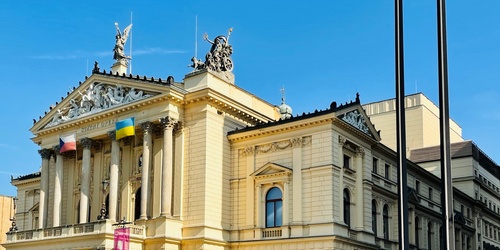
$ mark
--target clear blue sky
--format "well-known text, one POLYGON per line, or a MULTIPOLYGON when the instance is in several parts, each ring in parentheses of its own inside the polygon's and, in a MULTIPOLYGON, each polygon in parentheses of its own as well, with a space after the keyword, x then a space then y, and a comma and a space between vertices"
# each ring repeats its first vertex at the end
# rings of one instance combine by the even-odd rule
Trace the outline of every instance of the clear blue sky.
MULTIPOLYGON (((280 87, 285 86, 287 104, 291 105, 295 114, 327 108, 332 101, 343 102, 354 99, 356 91, 360 93, 362 104, 394 97, 394 9, 392 0, 280 1, 149 1, 34 1, 0 1, 0 83, 2 87, 0 135, 0 194, 15 195, 15 190, 10 184, 10 177, 38 171, 41 164, 38 148, 30 139, 32 135, 29 131, 33 118, 37 118, 88 75, 96 59, 102 69, 108 70, 113 63, 112 54, 115 32, 114 22, 119 22, 122 29, 127 26, 133 12, 133 74, 165 78, 171 74, 178 81, 191 69, 187 67, 194 53, 195 35, 195 16, 198 15, 198 57, 202 58, 210 47, 202 38, 205 31, 211 38, 221 34, 226 35, 228 28, 235 27, 230 39, 234 49, 233 60, 237 85, 273 104, 280 104, 280 87)), ((493 159, 500 163, 498 124, 499 120, 500 80, 500 0, 455 0, 447 2, 447 9, 450 109, 451 117, 462 127, 464 138, 473 140, 493 159)), ((407 94, 422 92, 438 104, 437 65, 436 0, 414 1, 404 1, 405 41, 405 77, 407 94)))

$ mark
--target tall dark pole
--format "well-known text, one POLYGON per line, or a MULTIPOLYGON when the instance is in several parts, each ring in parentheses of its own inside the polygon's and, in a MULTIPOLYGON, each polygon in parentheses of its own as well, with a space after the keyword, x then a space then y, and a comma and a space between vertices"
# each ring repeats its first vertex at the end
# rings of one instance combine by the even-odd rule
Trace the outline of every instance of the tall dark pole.
POLYGON ((448 87, 447 62, 446 20, 445 11, 445 0, 437 0, 437 13, 438 47, 439 100, 440 106, 440 135, 441 173, 441 186, 442 222, 441 249, 455 249, 453 213, 453 195, 451 171, 450 143, 449 110, 448 87))
POLYGON ((398 223, 399 234, 398 232, 399 244, 399 249, 405 250, 409 249, 408 220, 407 172, 406 159, 406 143, 405 120, 405 111, 404 100, 405 96, 404 89, 404 71, 403 38, 403 13, 402 0, 395 0, 395 51, 396 83, 396 117, 398 168, 398 192, 399 196, 398 205, 398 212, 399 216, 398 223))

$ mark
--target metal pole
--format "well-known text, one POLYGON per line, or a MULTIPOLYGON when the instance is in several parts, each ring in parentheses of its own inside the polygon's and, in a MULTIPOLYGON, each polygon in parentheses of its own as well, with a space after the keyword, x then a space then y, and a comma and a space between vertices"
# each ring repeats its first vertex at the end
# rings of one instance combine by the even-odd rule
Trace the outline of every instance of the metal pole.
POLYGON ((449 110, 448 87, 447 62, 446 20, 445 11, 445 0, 437 0, 437 13, 438 47, 438 60, 439 92, 440 114, 440 135, 441 173, 441 186, 442 222, 441 249, 455 249, 453 213, 453 195, 451 171, 450 141, 449 110))
POLYGON ((399 197, 398 204, 398 212, 399 216, 398 223, 398 227, 399 231, 398 235, 399 241, 399 249, 405 250, 409 248, 408 223, 409 225, 408 214, 407 176, 406 155, 406 143, 405 120, 405 109, 404 100, 405 96, 404 89, 404 71, 403 38, 403 15, 402 0, 395 0, 395 56, 396 78, 396 121, 398 166, 397 170, 398 176, 398 193, 399 197))

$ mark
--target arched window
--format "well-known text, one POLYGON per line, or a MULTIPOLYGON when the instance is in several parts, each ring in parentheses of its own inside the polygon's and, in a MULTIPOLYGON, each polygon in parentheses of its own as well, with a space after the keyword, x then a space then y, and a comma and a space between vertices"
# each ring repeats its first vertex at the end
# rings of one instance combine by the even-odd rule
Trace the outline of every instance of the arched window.
POLYGON ((388 240, 389 238, 389 215, 388 206, 386 203, 383 208, 383 229, 384 239, 388 240))
POLYGON ((427 249, 432 249, 432 223, 430 222, 428 222, 427 229, 427 249))
POLYGON ((280 227, 282 224, 282 193, 280 189, 276 187, 272 187, 268 192, 266 196, 266 227, 280 227))
POLYGON ((343 193, 343 203, 344 217, 344 221, 346 225, 350 228, 350 197, 348 189, 346 188, 343 193))
POLYGON ((376 200, 372 200, 372 231, 374 232, 375 238, 377 235, 377 213, 376 204, 376 200))
POLYGON ((415 244, 418 250, 419 246, 419 238, 420 230, 419 232, 420 226, 420 221, 418 217, 415 217, 415 226, 414 224, 415 228, 414 227, 415 231, 415 244))

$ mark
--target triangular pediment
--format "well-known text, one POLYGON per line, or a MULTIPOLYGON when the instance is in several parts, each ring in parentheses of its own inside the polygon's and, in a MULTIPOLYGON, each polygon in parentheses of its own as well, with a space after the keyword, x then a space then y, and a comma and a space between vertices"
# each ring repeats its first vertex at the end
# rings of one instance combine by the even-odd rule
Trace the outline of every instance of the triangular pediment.
POLYGON ((420 203, 420 198, 419 198, 417 193, 415 189, 408 187, 407 191, 408 199, 409 201, 417 203, 420 203))
POLYGON ((69 92, 67 97, 63 98, 61 102, 50 108, 50 111, 38 121, 35 121, 33 129, 38 130, 55 127, 78 119, 96 114, 122 106, 147 99, 162 93, 158 88, 148 88, 148 84, 142 83, 142 79, 134 81, 135 79, 120 82, 113 79, 108 79, 99 75, 93 75, 80 85, 69 92))
POLYGON ((338 118, 356 129, 380 142, 380 137, 374 126, 371 122, 369 118, 363 109, 361 105, 357 104, 337 111, 337 118, 338 118))
POLYGON ((281 165, 274 163, 269 162, 259 168, 250 175, 255 177, 260 176, 265 176, 279 174, 288 174, 292 172, 292 170, 291 169, 281 165))
POLYGON ((38 211, 39 207, 39 202, 35 203, 28 211, 29 212, 38 211))

